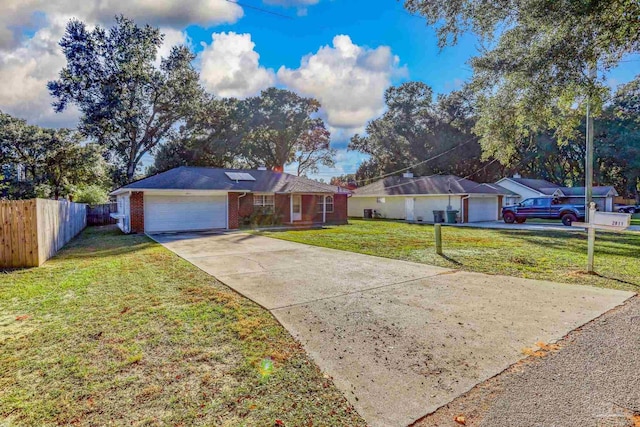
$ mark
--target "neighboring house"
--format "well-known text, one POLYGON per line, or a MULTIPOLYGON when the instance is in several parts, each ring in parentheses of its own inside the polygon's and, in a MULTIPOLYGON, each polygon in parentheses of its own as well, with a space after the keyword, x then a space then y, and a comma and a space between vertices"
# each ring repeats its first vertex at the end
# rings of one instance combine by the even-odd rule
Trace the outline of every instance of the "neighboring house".
MULTIPOLYGON (((565 198, 567 203, 582 204, 585 199, 585 187, 563 187, 545 180, 523 178, 519 175, 515 175, 511 177, 504 178, 496 182, 496 184, 517 194, 516 195, 505 199, 505 205, 511 205, 526 199, 536 197, 544 197, 565 198)), ((614 198, 619 195, 613 186, 595 186, 593 190, 592 196, 599 209, 603 211, 613 211, 614 203, 614 198)))
POLYGON ((242 218, 249 217, 257 210, 277 215, 283 224, 306 224, 323 223, 342 224, 347 222, 347 201, 348 191, 302 177, 264 169, 254 170, 243 170, 197 167, 179 167, 132 183, 115 190, 111 194, 117 196, 118 214, 113 214, 123 232, 161 232, 221 229, 237 229, 241 224, 242 218))
POLYGON ((355 190, 349 200, 348 212, 350 217, 363 217, 365 209, 371 209, 384 218, 431 222, 435 219, 432 211, 440 211, 457 210, 460 222, 494 221, 499 219, 501 214, 503 197, 514 195, 510 191, 492 184, 481 184, 467 179, 449 175, 437 175, 425 177, 415 177, 410 173, 406 173, 401 176, 388 177, 355 190))

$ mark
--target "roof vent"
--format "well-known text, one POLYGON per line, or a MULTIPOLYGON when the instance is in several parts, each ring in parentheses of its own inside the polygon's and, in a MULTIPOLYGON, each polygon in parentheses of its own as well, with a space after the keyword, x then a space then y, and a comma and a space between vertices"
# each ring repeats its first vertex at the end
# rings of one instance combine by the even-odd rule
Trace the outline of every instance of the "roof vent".
POLYGON ((266 166, 262 165, 258 167, 257 170, 261 171, 265 171, 267 170, 266 166))
POLYGON ((518 179, 522 178, 520 177, 522 176, 518 173, 515 173, 513 176, 513 178, 518 179))
POLYGON ((404 172, 403 175, 404 178, 413 178, 414 176, 412 172, 408 171, 406 172, 404 172))

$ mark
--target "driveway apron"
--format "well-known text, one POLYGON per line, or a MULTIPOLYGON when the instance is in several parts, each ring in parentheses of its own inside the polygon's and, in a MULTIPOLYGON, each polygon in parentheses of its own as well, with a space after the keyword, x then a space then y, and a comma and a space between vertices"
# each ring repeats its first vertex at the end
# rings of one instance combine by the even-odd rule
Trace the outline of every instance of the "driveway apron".
POLYGON ((598 288, 468 272, 311 246, 243 233, 187 233, 171 235, 153 235, 155 240, 232 288, 270 310, 291 334, 298 339, 323 371, 332 377, 336 385, 371 426, 404 426, 448 403, 477 384, 495 375, 526 356, 522 349, 535 348, 535 342, 553 342, 631 297, 633 293, 598 288))

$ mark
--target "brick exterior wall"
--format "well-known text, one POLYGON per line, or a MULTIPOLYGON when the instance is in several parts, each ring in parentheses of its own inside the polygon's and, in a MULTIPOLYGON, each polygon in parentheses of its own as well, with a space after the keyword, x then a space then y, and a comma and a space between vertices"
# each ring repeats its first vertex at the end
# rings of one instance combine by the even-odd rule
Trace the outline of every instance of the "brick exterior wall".
POLYGON ((130 217, 131 233, 144 233, 144 192, 132 192, 130 196, 130 217))
POLYGON ((290 223, 290 212, 291 214, 290 197, 292 196, 285 194, 275 194, 275 212, 280 216, 282 224, 290 223))
MULTIPOLYGON (((336 194, 333 196, 334 200, 334 207, 333 212, 326 212, 326 223, 333 224, 347 224, 347 194, 336 194)), ((323 217, 322 211, 319 211, 321 206, 323 196, 308 196, 313 198, 312 202, 313 204, 313 222, 322 223, 323 217)))
POLYGON ((334 211, 332 215, 327 214, 327 221, 337 224, 346 224, 348 221, 348 198, 346 194, 335 194, 334 197, 334 211))
POLYGON ((244 196, 239 198, 239 217, 247 217, 252 214, 254 210, 254 206, 253 193, 248 193, 244 196))
MULTIPOLYGON (((228 193, 228 225, 229 229, 235 229, 239 228, 239 193, 228 193)), ((247 198, 246 196, 241 199, 247 198)))

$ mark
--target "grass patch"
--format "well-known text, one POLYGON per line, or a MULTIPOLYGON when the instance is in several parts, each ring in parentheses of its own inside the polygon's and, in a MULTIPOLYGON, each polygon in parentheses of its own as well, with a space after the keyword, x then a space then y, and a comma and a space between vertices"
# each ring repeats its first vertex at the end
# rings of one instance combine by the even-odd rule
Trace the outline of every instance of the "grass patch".
POLYGON ((235 293, 211 277, 144 236, 126 236, 111 228, 88 228, 55 257, 39 268, 0 273, 0 425, 166 425, 271 426, 281 422, 287 426, 320 425, 364 425, 363 421, 334 386, 308 357, 298 343, 263 309, 235 293))
POLYGON ((632 215, 631 224, 632 225, 636 225, 640 226, 640 213, 635 213, 637 214, 632 215))
POLYGON ((595 264, 598 275, 583 274, 586 267, 586 232, 574 232, 482 229, 462 227, 442 227, 444 257, 435 254, 433 226, 408 224, 404 222, 351 220, 349 225, 328 227, 321 229, 262 232, 267 236, 313 245, 472 271, 596 286, 634 291, 640 291, 640 235, 597 232, 595 264))

